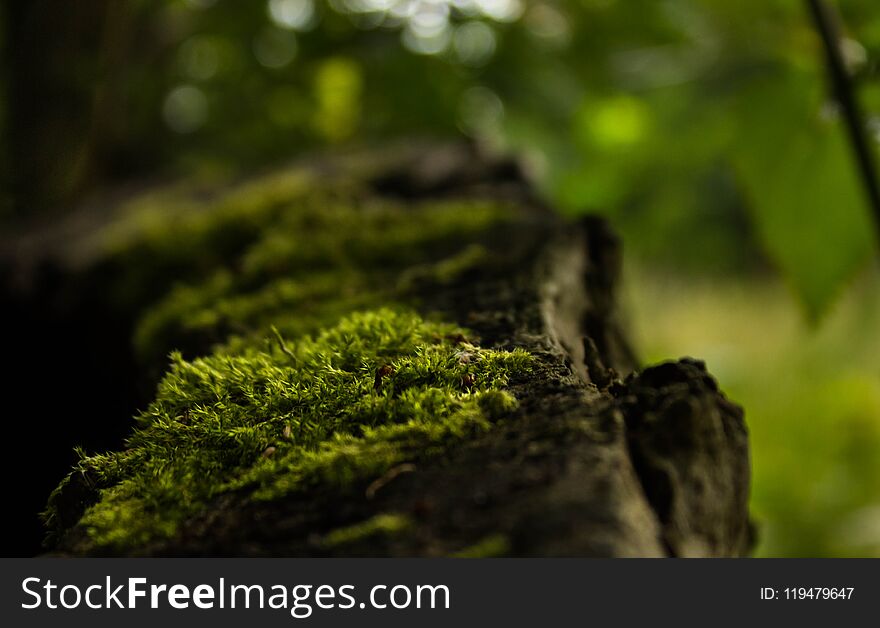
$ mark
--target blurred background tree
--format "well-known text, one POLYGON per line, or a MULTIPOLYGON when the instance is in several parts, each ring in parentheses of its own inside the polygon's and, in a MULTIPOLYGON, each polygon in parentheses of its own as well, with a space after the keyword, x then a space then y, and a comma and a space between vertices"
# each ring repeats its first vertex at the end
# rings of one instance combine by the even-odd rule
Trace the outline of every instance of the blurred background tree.
MULTIPOLYGON (((8 0, 3 16, 2 121, 2 214, 7 222, 33 220, 131 181, 222 181, 308 153, 414 137, 469 138, 487 150, 520 154, 544 196, 566 213, 600 212, 610 218, 627 243, 628 309, 645 358, 655 360, 687 353, 704 357, 731 395, 746 406, 754 436, 755 510, 764 527, 759 553, 779 555, 880 555, 880 314, 875 229, 823 63, 821 44, 802 0, 292 0, 240 2, 228 0, 8 0)), ((880 139, 880 13, 875 0, 843 0, 837 4, 847 28, 841 48, 867 115, 865 131, 876 144, 880 139)))

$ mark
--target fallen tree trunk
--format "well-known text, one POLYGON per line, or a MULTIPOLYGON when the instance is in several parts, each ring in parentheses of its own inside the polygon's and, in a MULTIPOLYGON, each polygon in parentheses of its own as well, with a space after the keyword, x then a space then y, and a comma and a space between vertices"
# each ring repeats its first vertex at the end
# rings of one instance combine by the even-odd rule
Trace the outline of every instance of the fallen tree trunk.
MULTIPOLYGON (((459 199, 487 199, 503 210, 488 223, 463 234, 455 230, 409 245, 409 240, 396 252, 358 257, 359 291, 394 284, 381 298, 408 304, 424 315, 459 325, 467 332, 438 342, 454 345, 464 367, 487 351, 506 353, 519 348, 531 356, 528 372, 514 372, 502 389, 517 399, 517 407, 492 414, 492 426, 454 442, 398 454, 391 462, 340 485, 317 481, 302 482, 275 498, 254 497, 259 491, 246 483, 216 492, 179 518, 171 532, 117 545, 96 540, 95 526, 79 519, 115 488, 97 467, 79 467, 56 492, 50 512, 59 554, 201 555, 332 555, 743 556, 750 550, 748 439, 741 409, 726 399, 700 361, 688 359, 639 370, 614 311, 620 247, 603 220, 565 221, 536 201, 513 164, 488 161, 458 147, 395 154, 358 172, 358 212, 373 212, 376 199, 405 209, 393 219, 414 230, 437 228, 444 203, 459 199)), ((146 353, 147 364, 174 347, 186 347, 193 356, 210 350, 211 344, 266 326, 267 320, 242 322, 235 314, 201 329, 147 326, 161 342, 146 353)), ((333 190, 348 184, 352 164, 327 161, 307 168, 333 190)), ((384 401, 402 393, 386 391, 384 378, 396 378, 396 362, 376 363, 374 396, 384 401)), ((364 247, 358 236, 340 236, 329 255, 364 247)), ((339 226, 329 223, 309 228, 307 237, 332 239, 339 226)), ((470 370, 461 377, 462 400, 479 387, 470 370)), ((256 253, 246 252, 229 273, 243 274, 256 253)), ((384 217, 379 230, 394 241, 398 223, 384 217)), ((273 440, 267 448, 252 453, 253 466, 277 451, 273 440)), ((315 273, 326 260, 305 256, 299 262, 315 273)), ((314 296, 302 309, 312 313, 324 297, 314 296)), ((103 253, 84 268, 108 267, 103 253)), ((174 418, 186 427, 189 409, 174 418)), ((280 351, 292 353, 280 335, 280 351)), ((320 213, 299 226, 320 220, 320 213)))

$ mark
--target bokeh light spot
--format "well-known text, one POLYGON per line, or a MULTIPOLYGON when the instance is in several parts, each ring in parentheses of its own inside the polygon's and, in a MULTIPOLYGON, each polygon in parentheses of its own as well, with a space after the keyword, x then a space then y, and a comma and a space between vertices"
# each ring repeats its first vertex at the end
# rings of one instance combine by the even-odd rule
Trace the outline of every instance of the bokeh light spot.
POLYGON ((280 27, 295 30, 306 30, 310 28, 314 25, 316 14, 313 0, 269 0, 267 8, 270 17, 275 24, 280 27))
POLYGON ((596 145, 605 148, 618 148, 630 146, 640 141, 644 136, 647 130, 649 113, 643 103, 636 98, 629 96, 618 96, 601 101, 596 107, 584 112, 586 125, 591 138, 596 145))
POLYGON ((181 46, 178 53, 179 64, 183 74, 192 80, 208 80, 217 74, 220 64, 220 52, 218 43, 211 36, 195 36, 186 40, 181 46))
POLYGON ((258 62, 265 67, 273 69, 281 68, 289 64, 297 54, 297 44, 295 35, 291 32, 271 27, 267 27, 255 39, 253 45, 253 52, 258 62))
POLYGON ((506 22, 513 22, 520 18, 525 10, 525 6, 523 0, 475 0, 475 4, 483 14, 497 21, 506 22))
POLYGON ((501 131, 501 126, 504 116, 504 106, 502 101, 495 92, 483 86, 475 86, 467 90, 462 94, 458 108, 459 126, 467 135, 484 139, 491 139, 501 131))
POLYGON ((451 42, 451 30, 447 23, 443 28, 433 31, 415 28, 411 26, 404 29, 401 36, 402 42, 405 48, 414 53, 424 55, 437 55, 447 50, 451 42))
POLYGON ((191 85, 183 85, 170 90, 164 101, 162 111, 164 119, 169 128, 178 133, 184 134, 194 132, 203 126, 207 120, 208 112, 208 106, 207 99, 202 90, 191 85))
POLYGON ((525 15, 524 22, 530 33, 544 42, 558 48, 563 48, 571 42, 571 27, 565 16, 556 8, 546 3, 540 3, 531 7, 525 15))
POLYGON ((314 115, 314 125, 319 134, 331 142, 338 142, 349 138, 355 133, 360 121, 361 96, 363 89, 363 78, 361 68, 351 59, 340 56, 326 60, 319 66, 315 79, 315 96, 318 107, 314 115))
POLYGON ((488 25, 481 21, 469 21, 456 28, 453 38, 453 47, 458 59, 462 64, 475 67, 484 65, 489 61, 496 49, 496 39, 494 30, 488 25))

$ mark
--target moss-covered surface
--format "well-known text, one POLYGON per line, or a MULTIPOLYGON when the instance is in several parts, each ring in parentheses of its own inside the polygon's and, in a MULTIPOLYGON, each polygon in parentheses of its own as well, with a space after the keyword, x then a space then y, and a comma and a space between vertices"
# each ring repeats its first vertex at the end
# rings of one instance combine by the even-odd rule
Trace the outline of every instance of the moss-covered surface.
POLYGON ((137 418, 138 427, 123 452, 83 457, 75 472, 90 478, 101 488, 100 501, 87 511, 80 522, 96 546, 122 550, 173 535, 180 520, 193 514, 211 498, 230 490, 252 489, 254 499, 269 500, 315 485, 337 489, 350 483, 380 476, 397 463, 440 451, 447 444, 490 428, 490 420, 514 409, 516 401, 501 389, 512 373, 528 370, 529 356, 523 352, 493 352, 450 340, 463 333, 454 327, 425 321, 413 313, 382 309, 353 314, 313 338, 306 336, 291 344, 279 338, 231 353, 221 351, 188 363, 176 354, 151 406, 137 418))
MULTIPOLYGON (((46 515, 60 555, 413 556, 579 555, 596 556, 735 556, 748 552, 748 446, 741 411, 725 399, 700 363, 686 360, 615 379, 635 366, 613 311, 618 248, 606 225, 595 220, 570 225, 544 209, 509 172, 460 155, 451 161, 433 156, 427 169, 408 161, 381 176, 347 177, 319 164, 304 172, 273 174, 233 188, 160 192, 120 210, 123 222, 92 241, 94 265, 73 286, 93 286, 78 299, 80 319, 100 330, 101 315, 117 306, 124 333, 91 335, 106 351, 133 337, 141 365, 135 375, 156 385, 122 450, 98 455, 86 452, 52 496, 46 515)), ((108 386, 127 378, 69 366, 76 381, 93 392, 98 406, 108 386)))
MULTIPOLYGON (((131 292, 133 302, 156 294, 141 314, 133 342, 146 370, 171 359, 151 404, 137 416, 135 428, 122 451, 99 454, 81 453, 77 466, 52 495, 44 517, 54 540, 76 527, 79 552, 125 553, 175 535, 181 523, 201 512, 217 496, 232 493, 263 502, 306 491, 335 491, 375 480, 400 463, 437 455, 453 444, 485 431, 516 407, 516 399, 503 389, 511 377, 528 372, 533 358, 523 351, 487 350, 473 344, 469 331, 417 311, 420 293, 459 280, 476 269, 485 272, 494 259, 481 239, 512 216, 510 205, 482 200, 411 202, 376 198, 351 185, 325 186, 302 174, 268 177, 208 200, 156 198, 128 210, 139 228, 110 231, 107 241, 111 266, 126 272, 114 289, 131 292)), ((366 523, 354 527, 393 533, 402 527, 366 523)), ((328 535, 327 544, 338 544, 343 533, 328 535)))
MULTIPOLYGON (((486 251, 476 240, 491 227, 511 218, 510 205, 482 200, 431 201, 413 204, 370 196, 367 191, 346 188, 329 191, 315 185, 308 193, 295 186, 280 186, 288 194, 263 194, 261 204, 233 194, 238 206, 228 200, 218 203, 216 222, 208 222, 204 213, 196 213, 191 221, 167 220, 164 228, 155 225, 146 237, 124 253, 124 267, 152 267, 155 260, 178 259, 178 264, 165 272, 184 278, 143 313, 135 333, 135 348, 142 362, 150 365, 175 348, 194 354, 207 344, 228 342, 231 338, 261 334, 272 324, 288 337, 314 332, 352 310, 411 300, 414 293, 427 283, 449 283, 469 270, 488 262, 486 251)), ((270 178, 265 185, 280 185, 270 178)))

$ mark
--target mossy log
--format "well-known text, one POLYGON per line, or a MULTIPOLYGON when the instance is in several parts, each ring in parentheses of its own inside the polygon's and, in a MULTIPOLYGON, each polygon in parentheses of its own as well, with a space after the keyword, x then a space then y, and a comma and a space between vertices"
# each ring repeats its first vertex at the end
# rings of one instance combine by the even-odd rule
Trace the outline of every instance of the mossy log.
MULTIPOLYGON (((748 438, 741 409, 726 399, 701 362, 690 359, 639 369, 614 310, 621 246, 602 219, 565 220, 539 203, 515 163, 483 158, 467 147, 394 150, 323 159, 221 190, 184 190, 124 204, 77 235, 60 236, 68 224, 18 242, 15 277, 20 284, 34 258, 53 266, 67 295, 98 285, 72 301, 94 313, 111 308, 132 338, 132 367, 119 375, 160 387, 122 448, 110 454, 85 454, 54 493, 45 514, 52 552, 65 555, 523 556, 743 556, 750 550, 748 438)), ((81 431, 94 430, 83 417, 81 431)))

